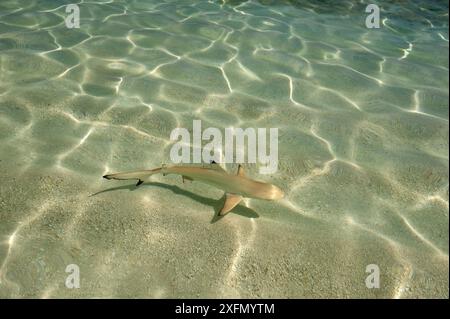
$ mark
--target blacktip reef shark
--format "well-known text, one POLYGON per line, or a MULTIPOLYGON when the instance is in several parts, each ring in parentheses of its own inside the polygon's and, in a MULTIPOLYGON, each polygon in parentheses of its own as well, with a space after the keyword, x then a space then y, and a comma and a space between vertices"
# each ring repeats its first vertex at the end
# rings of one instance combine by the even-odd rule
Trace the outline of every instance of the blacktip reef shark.
POLYGON ((103 178, 121 180, 138 180, 136 186, 139 186, 151 176, 155 174, 163 174, 163 176, 171 174, 181 175, 183 182, 187 181, 199 181, 225 191, 226 198, 224 205, 220 211, 218 216, 223 216, 229 212, 242 201, 243 197, 267 200, 276 200, 284 197, 284 192, 276 186, 271 184, 254 180, 249 178, 245 174, 244 169, 240 164, 236 175, 229 173, 213 161, 210 165, 198 167, 178 165, 170 166, 164 166, 149 170, 131 171, 104 175, 103 178))

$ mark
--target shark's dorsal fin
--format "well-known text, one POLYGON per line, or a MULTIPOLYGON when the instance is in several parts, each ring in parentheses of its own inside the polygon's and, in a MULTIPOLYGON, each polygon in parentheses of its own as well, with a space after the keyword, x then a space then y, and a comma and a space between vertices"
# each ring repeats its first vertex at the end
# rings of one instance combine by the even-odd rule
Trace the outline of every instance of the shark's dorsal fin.
POLYGON ((210 163, 210 167, 213 169, 226 172, 224 168, 222 167, 217 163, 213 160, 210 163))
POLYGON ((242 165, 239 164, 238 169, 237 175, 243 177, 245 176, 245 171, 242 165))
POLYGON ((224 216, 226 214, 230 211, 241 202, 242 198, 242 196, 237 194, 226 193, 226 197, 225 202, 223 207, 219 213, 220 216, 224 216))

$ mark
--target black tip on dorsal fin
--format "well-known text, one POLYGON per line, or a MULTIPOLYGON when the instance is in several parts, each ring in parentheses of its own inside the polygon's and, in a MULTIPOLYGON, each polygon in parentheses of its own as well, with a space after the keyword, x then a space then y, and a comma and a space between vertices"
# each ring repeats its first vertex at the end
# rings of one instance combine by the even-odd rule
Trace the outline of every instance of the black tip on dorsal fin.
POLYGON ((211 163, 209 164, 218 164, 213 160, 209 162, 211 163))
POLYGON ((139 179, 136 185, 136 187, 142 184, 143 182, 143 180, 139 179))
POLYGON ((243 166, 240 164, 239 163, 237 175, 240 176, 245 176, 245 172, 243 166))

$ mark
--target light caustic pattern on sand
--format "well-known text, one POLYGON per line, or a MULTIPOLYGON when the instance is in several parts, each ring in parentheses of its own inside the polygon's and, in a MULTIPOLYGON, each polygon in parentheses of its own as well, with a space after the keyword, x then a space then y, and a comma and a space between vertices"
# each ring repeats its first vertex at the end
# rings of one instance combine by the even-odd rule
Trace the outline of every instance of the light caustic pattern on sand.
POLYGON ((448 297, 448 9, 426 2, 398 8, 396 3, 383 2, 384 14, 380 30, 365 29, 364 3, 344 2, 319 6, 309 1, 288 1, 281 5, 269 5, 254 1, 80 1, 81 29, 67 29, 64 22, 68 1, 29 1, 5 0, 0 3, 0 169, 2 177, 0 211, 0 297, 124 296, 167 297, 448 297), (136 189, 128 184, 105 184, 100 178, 105 172, 158 166, 169 158, 170 132, 177 127, 191 128, 193 119, 202 119, 202 127, 279 127, 279 171, 271 176, 257 176, 257 166, 247 165, 248 174, 280 185, 287 193, 285 200, 271 203, 250 199, 221 221, 209 222, 219 204, 221 193, 202 184, 182 185, 172 177, 155 177, 155 182, 136 189), (382 288, 370 290, 365 287, 365 266, 376 262, 381 268, 382 288), (64 287, 66 264, 79 264, 82 278, 80 289, 70 290, 64 287))

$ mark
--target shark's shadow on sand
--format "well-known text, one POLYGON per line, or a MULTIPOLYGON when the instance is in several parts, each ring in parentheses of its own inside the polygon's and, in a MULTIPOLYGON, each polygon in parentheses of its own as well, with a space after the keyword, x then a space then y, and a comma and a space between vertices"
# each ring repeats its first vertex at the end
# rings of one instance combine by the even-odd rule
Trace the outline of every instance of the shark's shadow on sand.
MULTIPOLYGON (((185 196, 205 205, 210 206, 214 208, 214 216, 210 223, 215 223, 225 216, 219 216, 219 213, 224 204, 226 198, 225 194, 218 200, 206 197, 201 196, 183 189, 177 186, 156 182, 148 182, 142 184, 138 187, 133 184, 115 187, 103 190, 90 195, 90 196, 95 196, 104 193, 119 190, 126 190, 133 191, 140 188, 147 186, 154 186, 164 188, 169 190, 176 194, 185 196)), ((247 207, 241 205, 237 205, 230 213, 237 214, 249 218, 258 218, 259 216, 255 211, 247 207)))

